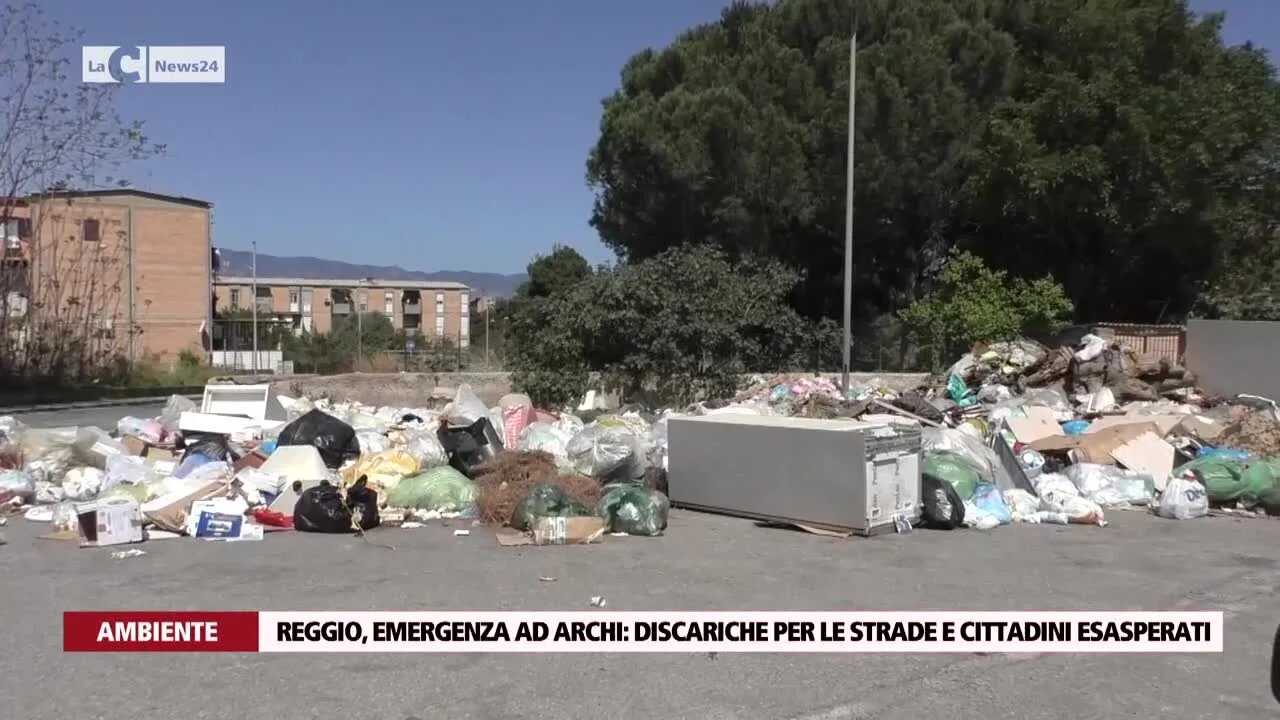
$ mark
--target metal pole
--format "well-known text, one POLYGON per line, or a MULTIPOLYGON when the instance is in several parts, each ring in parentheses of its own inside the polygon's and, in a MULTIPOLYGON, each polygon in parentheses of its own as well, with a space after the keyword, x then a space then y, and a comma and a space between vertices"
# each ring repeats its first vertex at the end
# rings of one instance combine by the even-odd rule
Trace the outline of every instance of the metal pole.
POLYGON ((253 355, 252 364, 253 375, 257 375, 259 370, 258 329, 257 277, 256 268, 256 240, 251 244, 252 250, 252 351, 253 355))
POLYGON ((127 341, 129 366, 132 367, 135 360, 135 260, 134 224, 132 214, 132 207, 127 208, 127 274, 128 288, 127 292, 128 310, 128 336, 127 341))
POLYGON ((855 33, 851 39, 850 54, 850 78, 848 120, 848 148, 845 231, 843 317, 842 370, 842 389, 847 398, 850 387, 849 375, 850 371, 853 268, 853 219, 854 185, 856 84, 856 62, 857 42, 855 33))
POLYGON ((490 339, 489 332, 490 310, 489 306, 485 304, 485 359, 486 369, 490 369, 490 339))
POLYGON ((362 343, 363 339, 362 326, 362 311, 361 306, 363 287, 362 283, 357 289, 355 301, 357 318, 357 354, 355 372, 359 372, 362 359, 362 343))

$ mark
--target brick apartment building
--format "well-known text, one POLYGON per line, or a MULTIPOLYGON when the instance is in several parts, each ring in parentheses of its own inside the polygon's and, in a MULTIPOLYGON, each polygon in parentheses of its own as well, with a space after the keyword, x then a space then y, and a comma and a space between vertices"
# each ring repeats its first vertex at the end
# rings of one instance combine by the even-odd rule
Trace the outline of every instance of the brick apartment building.
MULTIPOLYGON (((462 283, 443 281, 400 281, 373 279, 358 280, 257 277, 254 295, 254 279, 247 277, 217 277, 215 281, 215 308, 219 316, 250 311, 257 305, 259 322, 270 322, 284 325, 296 332, 328 333, 336 323, 358 311, 386 315, 395 327, 427 337, 445 338, 464 347, 470 344, 471 290, 462 283)), ((225 335, 229 330, 223 329, 215 335, 225 335)))
POLYGON ((5 202, 3 227, 4 253, 0 271, 0 317, 6 325, 2 336, 11 351, 28 343, 45 343, 70 337, 85 338, 101 356, 116 355, 139 361, 173 364, 184 349, 204 358, 207 330, 212 323, 211 290, 212 285, 211 204, 200 200, 129 189, 91 191, 59 191, 5 202))

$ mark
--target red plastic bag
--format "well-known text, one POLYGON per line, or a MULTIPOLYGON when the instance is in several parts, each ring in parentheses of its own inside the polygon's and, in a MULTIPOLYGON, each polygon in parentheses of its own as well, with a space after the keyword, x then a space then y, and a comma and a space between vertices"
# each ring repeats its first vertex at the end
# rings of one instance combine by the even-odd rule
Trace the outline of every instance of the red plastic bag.
POLYGON ((503 409, 503 445, 507 448, 514 448, 522 431, 529 425, 536 421, 537 417, 536 413, 531 406, 511 406, 503 409))

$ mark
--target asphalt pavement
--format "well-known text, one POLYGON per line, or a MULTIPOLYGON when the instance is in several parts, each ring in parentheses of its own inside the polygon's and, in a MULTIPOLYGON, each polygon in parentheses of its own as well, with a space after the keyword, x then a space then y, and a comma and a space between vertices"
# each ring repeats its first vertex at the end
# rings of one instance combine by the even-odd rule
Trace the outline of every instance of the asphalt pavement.
MULTIPOLYGON (((94 425, 109 430, 114 430, 119 419, 129 415, 145 418, 155 417, 161 413, 164 407, 164 402, 124 405, 114 405, 98 407, 84 407, 15 414, 17 418, 28 426, 46 428, 53 427, 94 425)), ((10 414, 1 408, 0 415, 10 414)))
MULTIPOLYGON (((1218 518, 1168 522, 1140 512, 1112 511, 1110 527, 1012 526, 990 531, 927 532, 871 539, 836 540, 719 516, 676 511, 663 538, 612 538, 597 547, 503 548, 481 527, 467 537, 453 537, 451 526, 376 530, 370 543, 353 538, 280 533, 258 543, 221 544, 182 539, 145 542, 143 556, 113 560, 109 551, 36 538, 49 527, 14 516, 0 532, 9 540, 0 550, 7 646, 22 650, 0 654, 0 670, 9 703, 24 720, 71 717, 133 720, 178 709, 192 718, 392 718, 396 720, 609 717, 665 720, 1007 718, 1031 720, 1131 717, 1224 718, 1280 717, 1268 687, 1271 640, 1280 616, 1280 521, 1218 518), (359 610, 469 609, 586 610, 596 594, 617 610, 1179 610, 1225 610, 1227 634, 1223 655, 608 655, 364 655, 316 656, 66 655, 60 650, 61 611, 76 609, 359 610)), ((161 404, 41 412, 18 416, 33 427, 94 424, 111 429, 122 415, 154 416, 161 404)))
POLYGON ((36 539, 48 526, 11 517, 0 552, 6 652, 0 653, 0 674, 13 718, 58 720, 69 717, 131 720, 176 712, 190 718, 264 718, 519 719, 604 717, 672 720, 1008 718, 1027 720, 1135 717, 1274 718, 1280 706, 1269 695, 1269 658, 1273 631, 1280 620, 1279 521, 1217 518, 1170 522, 1139 512, 1111 512, 1111 526, 1011 526, 990 531, 918 532, 872 539, 832 539, 718 516, 676 511, 663 538, 611 538, 593 547, 501 548, 487 529, 456 538, 448 525, 415 529, 379 528, 369 539, 279 533, 256 543, 218 544, 185 539, 149 541, 143 556, 113 560, 109 549, 80 549, 73 543, 36 539), (70 609, 367 610, 471 609, 586 610, 593 595, 605 596, 608 610, 1082 610, 1225 610, 1227 635, 1222 655, 551 655, 66 655, 60 650, 61 612, 70 609))

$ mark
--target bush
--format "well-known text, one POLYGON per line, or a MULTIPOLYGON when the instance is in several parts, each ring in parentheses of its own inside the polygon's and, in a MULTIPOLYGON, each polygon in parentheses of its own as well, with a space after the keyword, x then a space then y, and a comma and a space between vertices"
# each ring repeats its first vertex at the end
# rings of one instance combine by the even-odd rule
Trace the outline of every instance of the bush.
POLYGON ((953 251, 937 277, 931 292, 905 309, 900 315, 908 336, 923 352, 923 356, 937 369, 967 351, 973 343, 1010 340, 1019 336, 1051 332, 1060 328, 1073 313, 1073 307, 1062 286, 1050 277, 1029 281, 1018 278, 1012 279, 1004 272, 988 268, 979 257, 967 252, 953 251))

